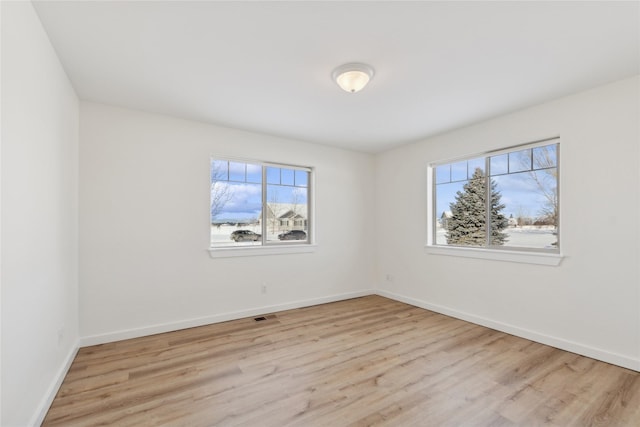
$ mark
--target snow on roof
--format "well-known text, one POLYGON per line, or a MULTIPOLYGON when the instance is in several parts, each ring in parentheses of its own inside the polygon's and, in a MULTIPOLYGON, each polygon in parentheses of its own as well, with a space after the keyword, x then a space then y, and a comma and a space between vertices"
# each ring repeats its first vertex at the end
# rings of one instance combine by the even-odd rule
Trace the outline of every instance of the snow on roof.
POLYGON ((270 211, 270 216, 278 218, 297 218, 295 219, 305 218, 306 204, 302 204, 295 206, 290 203, 269 203, 268 201, 267 205, 270 211))

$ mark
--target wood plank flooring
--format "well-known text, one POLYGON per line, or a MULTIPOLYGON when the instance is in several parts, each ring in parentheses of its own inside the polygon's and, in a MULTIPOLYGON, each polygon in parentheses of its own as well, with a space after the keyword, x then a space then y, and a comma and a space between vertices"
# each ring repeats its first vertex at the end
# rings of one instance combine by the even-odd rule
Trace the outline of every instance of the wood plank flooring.
POLYGON ((640 373, 635 372, 377 296, 368 297, 275 313, 258 322, 250 318, 80 349, 44 421, 44 426, 351 426, 640 426, 640 373))

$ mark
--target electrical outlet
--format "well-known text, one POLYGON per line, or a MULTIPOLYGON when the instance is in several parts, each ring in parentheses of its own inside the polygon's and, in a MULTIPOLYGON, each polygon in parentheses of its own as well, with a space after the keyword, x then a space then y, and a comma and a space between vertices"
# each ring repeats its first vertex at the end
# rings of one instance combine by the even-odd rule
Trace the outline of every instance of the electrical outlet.
POLYGON ((262 294, 266 294, 267 292, 267 287, 266 283, 263 283, 261 287, 261 292, 262 294))
POLYGON ((386 281, 389 282, 393 282, 394 280, 394 279, 393 275, 389 274, 386 274, 386 281))

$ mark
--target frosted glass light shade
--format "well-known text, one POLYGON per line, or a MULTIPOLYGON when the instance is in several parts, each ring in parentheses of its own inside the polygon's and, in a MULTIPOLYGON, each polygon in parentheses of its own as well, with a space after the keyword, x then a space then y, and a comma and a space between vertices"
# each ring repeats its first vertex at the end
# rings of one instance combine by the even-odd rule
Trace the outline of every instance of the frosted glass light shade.
POLYGON ((354 93, 363 89, 368 83, 373 76, 373 68, 365 64, 358 64, 354 63, 352 64, 345 64, 335 69, 332 75, 333 78, 340 87, 347 92, 354 93))

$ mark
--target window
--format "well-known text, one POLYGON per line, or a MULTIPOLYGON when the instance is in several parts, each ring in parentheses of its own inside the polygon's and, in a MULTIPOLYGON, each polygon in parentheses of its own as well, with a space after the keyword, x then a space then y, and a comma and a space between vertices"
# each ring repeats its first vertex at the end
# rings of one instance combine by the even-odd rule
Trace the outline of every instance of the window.
POLYGON ((431 222, 430 245, 444 247, 463 247, 481 249, 502 249, 559 253, 559 140, 555 139, 520 146, 445 163, 431 164, 431 222))
POLYGON ((210 196, 211 248, 234 248, 289 244, 310 244, 310 196, 311 168, 249 161, 240 161, 212 158, 210 165, 210 196))

